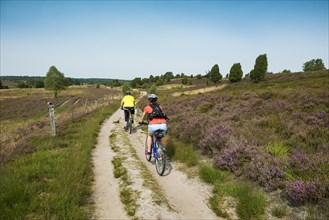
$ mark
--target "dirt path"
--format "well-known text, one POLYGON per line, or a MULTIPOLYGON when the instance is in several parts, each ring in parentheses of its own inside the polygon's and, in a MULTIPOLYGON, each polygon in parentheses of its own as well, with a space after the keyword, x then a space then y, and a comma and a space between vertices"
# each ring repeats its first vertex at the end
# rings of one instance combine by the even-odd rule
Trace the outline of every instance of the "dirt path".
POLYGON ((93 153, 94 169, 95 174, 94 199, 96 208, 94 218, 97 219, 207 219, 219 219, 211 210, 208 206, 208 200, 211 190, 208 186, 196 179, 188 179, 185 174, 175 168, 178 165, 174 163, 169 163, 164 176, 160 176, 156 173, 154 162, 147 162, 144 155, 144 145, 146 134, 138 128, 134 134, 129 134, 123 131, 124 120, 122 111, 118 110, 107 120, 103 124, 98 138, 98 142, 93 153), (120 160, 122 165, 126 171, 125 175, 120 178, 115 178, 113 174, 115 170, 111 160, 120 160), (128 199, 124 197, 128 194, 128 199))

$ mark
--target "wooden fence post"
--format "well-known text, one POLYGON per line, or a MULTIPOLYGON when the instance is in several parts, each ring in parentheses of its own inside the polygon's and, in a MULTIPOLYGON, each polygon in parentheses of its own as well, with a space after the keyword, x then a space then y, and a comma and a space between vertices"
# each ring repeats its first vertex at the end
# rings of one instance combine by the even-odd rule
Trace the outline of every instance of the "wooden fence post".
POLYGON ((56 136, 56 128, 55 124, 54 111, 54 105, 50 102, 48 102, 48 107, 50 120, 51 134, 52 136, 56 136))

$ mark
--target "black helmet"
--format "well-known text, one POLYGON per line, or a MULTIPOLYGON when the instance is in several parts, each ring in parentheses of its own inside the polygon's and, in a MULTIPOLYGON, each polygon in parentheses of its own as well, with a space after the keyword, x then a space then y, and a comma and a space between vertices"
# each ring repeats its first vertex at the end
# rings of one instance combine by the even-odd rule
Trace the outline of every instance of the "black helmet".
POLYGON ((151 94, 148 96, 148 100, 151 102, 156 102, 157 100, 157 95, 153 94, 151 94))
POLYGON ((126 91, 126 95, 131 95, 131 91, 127 90, 129 91, 126 91))

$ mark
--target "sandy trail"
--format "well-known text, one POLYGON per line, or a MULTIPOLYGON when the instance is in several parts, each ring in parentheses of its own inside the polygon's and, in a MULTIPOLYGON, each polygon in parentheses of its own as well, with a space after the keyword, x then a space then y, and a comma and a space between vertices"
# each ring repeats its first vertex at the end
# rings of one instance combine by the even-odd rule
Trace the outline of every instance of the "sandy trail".
POLYGON ((95 203, 95 219, 130 219, 134 218, 141 219, 219 219, 208 206, 208 199, 211 194, 211 188, 197 179, 190 179, 182 172, 176 169, 176 163, 169 163, 163 177, 157 174, 153 160, 150 162, 146 161, 144 153, 144 145, 146 134, 139 129, 135 133, 131 134, 126 133, 122 128, 124 124, 123 112, 119 109, 108 119, 103 124, 98 138, 98 142, 94 150, 93 155, 95 178, 94 193, 93 195, 95 203), (125 206, 120 199, 120 187, 122 184, 119 179, 115 179, 113 173, 114 169, 111 162, 113 158, 120 155, 125 157, 124 165, 127 170, 131 185, 128 187, 138 193, 136 200, 138 206, 134 216, 128 216, 125 210, 125 206), (120 152, 114 152, 111 148, 109 138, 111 133, 116 133, 116 141, 115 145, 119 146, 120 152), (145 183, 152 180, 152 184, 158 186, 157 192, 151 187, 147 187, 145 183), (154 198, 160 194, 163 202, 154 202, 154 198), (119 123, 112 123, 118 121, 119 119, 119 123))
POLYGON ((122 204, 120 200, 119 192, 119 181, 113 177, 113 166, 111 162, 114 156, 109 145, 109 137, 110 133, 115 127, 114 120, 119 118, 121 111, 116 111, 112 116, 103 123, 97 140, 97 144, 93 152, 93 158, 95 178, 94 191, 93 195, 95 203, 95 219, 129 219, 125 212, 122 204))

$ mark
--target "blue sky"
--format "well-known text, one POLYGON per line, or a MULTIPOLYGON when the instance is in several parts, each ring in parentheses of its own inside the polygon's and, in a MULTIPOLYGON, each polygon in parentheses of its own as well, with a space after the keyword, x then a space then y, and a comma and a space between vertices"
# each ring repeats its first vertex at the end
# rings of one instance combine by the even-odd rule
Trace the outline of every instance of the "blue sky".
POLYGON ((268 60, 268 71, 276 73, 286 69, 293 71, 302 71, 303 64, 312 59, 321 58, 328 69, 329 49, 328 1, 248 1, 243 1, 1 1, 1 75, 16 75, 45 76, 50 66, 55 65, 66 77, 83 78, 107 78, 130 79, 137 77, 147 77, 151 75, 160 75, 170 71, 176 74, 204 74, 218 63, 221 74, 226 75, 234 63, 241 63, 244 74, 249 73, 259 55, 266 53, 268 60))

